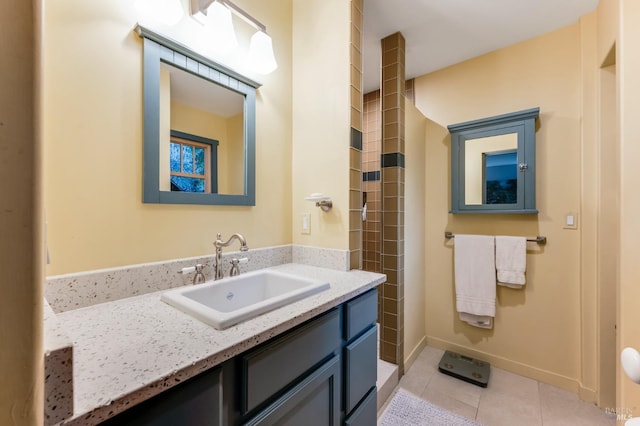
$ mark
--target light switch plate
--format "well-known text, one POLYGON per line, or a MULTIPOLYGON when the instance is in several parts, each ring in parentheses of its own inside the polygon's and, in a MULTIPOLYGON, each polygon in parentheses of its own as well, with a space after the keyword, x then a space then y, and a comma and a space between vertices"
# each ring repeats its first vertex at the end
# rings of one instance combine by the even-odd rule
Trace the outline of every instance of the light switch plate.
POLYGON ((301 215, 301 233, 304 234, 309 234, 311 233, 310 226, 310 213, 305 213, 301 215))
POLYGON ((566 229, 577 229, 578 217, 577 213, 573 212, 570 212, 566 214, 565 213, 564 224, 563 228, 566 229))

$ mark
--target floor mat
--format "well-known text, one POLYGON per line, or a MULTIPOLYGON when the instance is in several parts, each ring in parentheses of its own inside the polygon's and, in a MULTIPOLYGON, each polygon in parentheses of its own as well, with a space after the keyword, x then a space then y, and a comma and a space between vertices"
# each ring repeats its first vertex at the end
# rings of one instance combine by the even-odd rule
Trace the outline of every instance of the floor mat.
POLYGON ((393 397, 378 423, 379 426, 421 426, 425 425, 448 426, 478 426, 481 424, 432 404, 417 397, 410 393, 400 389, 393 397))

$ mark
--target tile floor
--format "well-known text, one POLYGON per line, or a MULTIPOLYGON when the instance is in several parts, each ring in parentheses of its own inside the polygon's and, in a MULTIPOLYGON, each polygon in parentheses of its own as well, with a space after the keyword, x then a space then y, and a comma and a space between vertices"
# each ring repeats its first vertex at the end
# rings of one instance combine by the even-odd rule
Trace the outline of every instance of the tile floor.
MULTIPOLYGON (((499 369, 491 366, 491 375, 487 388, 483 388, 440 373, 437 368, 444 351, 427 346, 402 378, 396 390, 401 388, 434 404, 479 422, 487 426, 515 425, 524 426, 534 425, 555 426, 565 426, 616 425, 615 416, 607 414, 592 404, 579 400, 578 396, 568 391, 499 369)), ((379 411, 380 416, 385 407, 379 411)))

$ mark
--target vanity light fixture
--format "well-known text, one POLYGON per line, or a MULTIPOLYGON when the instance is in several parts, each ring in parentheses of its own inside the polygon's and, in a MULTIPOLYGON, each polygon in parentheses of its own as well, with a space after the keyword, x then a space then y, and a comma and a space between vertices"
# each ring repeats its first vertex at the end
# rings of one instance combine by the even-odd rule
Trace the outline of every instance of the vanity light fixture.
POLYGON ((233 42, 228 41, 232 38, 235 42, 235 34, 229 36, 229 31, 233 33, 233 26, 231 20, 231 12, 242 19, 258 31, 251 38, 249 50, 249 64, 256 72, 265 75, 270 73, 277 69, 277 63, 274 56, 271 37, 266 32, 266 27, 238 6, 228 0, 190 0, 191 16, 203 25, 210 25, 213 31, 216 31, 215 38, 217 45, 231 46, 233 42), (224 41, 220 42, 217 37, 222 37, 224 41), (226 8, 227 12, 221 10, 226 8), (222 36, 217 34, 222 32, 222 36))
POLYGON ((238 44, 233 26, 231 11, 220 2, 215 1, 207 8, 207 19, 206 26, 209 31, 211 36, 213 49, 219 52, 227 53, 237 48, 238 44))
POLYGON ((181 3, 181 0, 136 0, 134 4, 142 18, 147 18, 169 26, 177 24, 184 14, 181 3))
POLYGON ((272 39, 263 31, 258 31, 251 37, 249 53, 249 62, 252 68, 257 72, 263 75, 271 74, 278 67, 274 55, 272 45, 272 39))
POLYGON ((332 206, 332 201, 330 197, 326 196, 321 193, 312 193, 311 196, 305 197, 305 201, 306 200, 314 202, 316 206, 321 208, 325 212, 331 211, 332 206))

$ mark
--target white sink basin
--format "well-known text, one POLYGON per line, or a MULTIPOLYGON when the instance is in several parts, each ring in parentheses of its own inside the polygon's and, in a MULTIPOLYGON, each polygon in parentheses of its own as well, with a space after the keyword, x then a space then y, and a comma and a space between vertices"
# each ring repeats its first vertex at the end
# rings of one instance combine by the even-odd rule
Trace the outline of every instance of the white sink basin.
POLYGON ((168 291, 162 294, 161 300, 185 313, 218 329, 223 329, 261 314, 304 298, 329 288, 328 282, 289 274, 272 270, 260 270, 236 276, 168 291))

